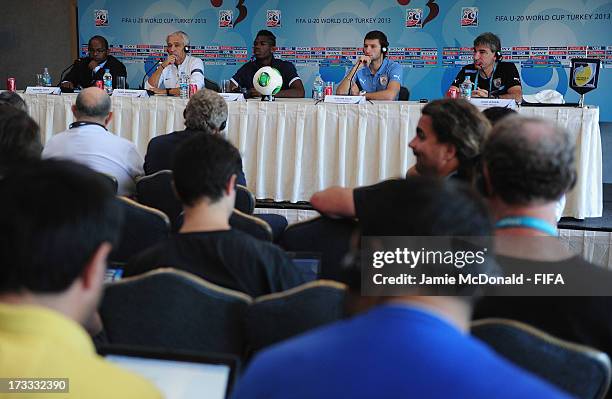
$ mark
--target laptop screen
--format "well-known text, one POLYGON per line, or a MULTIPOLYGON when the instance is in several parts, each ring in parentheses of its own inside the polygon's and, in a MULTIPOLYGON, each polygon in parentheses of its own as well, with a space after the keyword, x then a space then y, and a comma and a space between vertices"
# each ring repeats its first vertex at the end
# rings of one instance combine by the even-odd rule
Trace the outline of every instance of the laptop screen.
POLYGON ((155 353, 135 353, 129 354, 127 350, 117 351, 108 348, 100 351, 108 361, 142 376, 152 382, 163 394, 166 399, 223 399, 227 397, 233 376, 233 366, 230 362, 224 363, 218 362, 214 359, 207 360, 206 357, 190 356, 182 356, 182 359, 168 359, 173 356, 169 353, 164 353, 163 358, 155 358, 155 353))
POLYGON ((317 280, 319 276, 320 270, 321 258, 321 254, 316 252, 286 252, 292 260, 292 262, 302 276, 304 282, 308 282, 317 280))

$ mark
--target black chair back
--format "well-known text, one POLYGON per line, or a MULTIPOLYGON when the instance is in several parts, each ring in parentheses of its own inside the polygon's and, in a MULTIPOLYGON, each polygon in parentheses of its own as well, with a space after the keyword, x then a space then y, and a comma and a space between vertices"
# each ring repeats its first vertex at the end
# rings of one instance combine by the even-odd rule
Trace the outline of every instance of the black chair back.
POLYGON ((107 336, 110 343, 182 350, 203 351, 232 354, 242 356, 245 344, 244 323, 246 311, 252 300, 248 295, 215 285, 189 273, 167 268, 152 271, 141 275, 120 280, 107 286, 100 309, 100 313, 107 336))
POLYGON ((273 241, 273 233, 269 224, 259 218, 240 212, 239 210, 235 209, 230 218, 229 223, 231 227, 244 232, 256 238, 266 241, 273 241))
POLYGON ((145 206, 125 197, 117 197, 117 200, 123 210, 124 218, 121 228, 121 233, 118 245, 114 247, 109 257, 109 261, 114 262, 127 262, 131 257, 165 239, 169 236, 170 230, 170 222, 168 216, 159 210, 145 206))
POLYGON ((109 183, 109 187, 113 190, 114 194, 117 194, 118 190, 118 181, 116 177, 107 173, 97 172, 100 175, 105 179, 105 181, 109 183))
POLYGON ((403 86, 400 86, 400 92, 399 90, 398 100, 401 101, 409 101, 410 94, 409 89, 403 86))
POLYGON ((172 184, 173 178, 172 171, 168 170, 162 170, 153 174, 142 177, 136 183, 137 198, 140 203, 145 205, 162 211, 169 217, 173 230, 176 231, 176 220, 178 216, 182 211, 182 206, 179 200, 175 195, 172 184))
POLYGON ((220 87, 216 82, 211 80, 207 78, 205 78, 205 88, 208 89, 212 90, 216 92, 221 92, 221 88, 220 87))
POLYGON ((346 292, 346 285, 337 282, 325 280, 318 280, 281 292, 258 297, 247 311, 246 324, 249 350, 256 351, 268 346, 322 325, 336 321, 344 316, 344 303, 346 292))
POLYGON ((245 214, 252 215, 255 209, 256 201, 254 195, 250 192, 248 188, 242 185, 236 185, 236 191, 235 208, 245 214))
POLYGON ((472 335, 483 341, 501 355, 522 368, 536 375, 578 398, 591 399, 604 397, 610 385, 611 373, 610 359, 605 353, 586 346, 573 343, 559 339, 526 324, 513 320, 492 318, 473 321, 471 328, 472 335))
POLYGON ((321 267, 320 278, 325 279, 338 280, 342 281, 342 277, 341 264, 344 257, 350 250, 350 240, 353 232, 357 225, 356 221, 351 219, 333 219, 323 216, 301 222, 287 226, 287 228, 278 240, 279 245, 287 251, 294 252, 317 252, 321 253, 321 267))

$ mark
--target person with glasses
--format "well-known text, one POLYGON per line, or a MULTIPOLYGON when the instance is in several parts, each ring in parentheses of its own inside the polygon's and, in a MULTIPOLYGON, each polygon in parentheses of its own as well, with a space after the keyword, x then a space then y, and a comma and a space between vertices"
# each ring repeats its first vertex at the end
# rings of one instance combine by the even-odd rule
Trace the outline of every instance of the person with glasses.
POLYGON ((190 48, 189 46, 190 42, 189 36, 183 31, 176 31, 168 35, 166 39, 166 47, 167 57, 147 80, 145 88, 159 94, 164 94, 174 96, 180 96, 180 77, 184 72, 189 82, 197 85, 198 90, 205 86, 204 67, 202 60, 189 54, 190 48))
POLYGON ((276 47, 276 38, 274 34, 267 30, 259 30, 253 44, 253 55, 251 61, 242 66, 231 79, 230 88, 231 91, 246 91, 250 97, 257 97, 262 96, 253 88, 253 78, 256 72, 261 68, 265 66, 271 66, 279 71, 283 79, 282 89, 274 96, 278 98, 303 98, 305 93, 303 84, 297 73, 295 66, 290 62, 275 58, 273 54, 276 47))
POLYGON ((102 36, 97 35, 90 38, 88 45, 88 56, 84 58, 80 58, 76 60, 72 68, 61 83, 61 87, 66 90, 72 90, 76 88, 85 88, 95 86, 96 80, 103 80, 104 71, 108 68, 113 78, 113 87, 117 86, 117 76, 127 77, 126 67, 116 58, 109 54, 109 50, 108 41, 102 36))

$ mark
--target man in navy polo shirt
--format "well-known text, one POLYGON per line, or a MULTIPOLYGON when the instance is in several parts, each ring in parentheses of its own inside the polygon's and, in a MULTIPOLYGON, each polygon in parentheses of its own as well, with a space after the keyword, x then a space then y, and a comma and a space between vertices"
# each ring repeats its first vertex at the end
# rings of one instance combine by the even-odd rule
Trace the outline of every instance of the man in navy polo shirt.
POLYGON ((265 66, 271 66, 279 71, 283 79, 282 89, 274 96, 278 98, 303 98, 305 93, 303 84, 297 73, 295 66, 289 62, 274 58, 273 54, 276 44, 276 38, 274 34, 267 30, 260 30, 257 35, 253 44, 253 55, 255 59, 242 66, 231 79, 230 91, 236 91, 240 88, 246 88, 252 98, 261 96, 254 88, 252 83, 255 73, 261 68, 265 66))
POLYGON ((402 79, 402 68, 400 64, 396 62, 388 60, 386 57, 389 48, 389 44, 386 35, 380 31, 369 31, 364 38, 364 55, 360 56, 359 60, 337 87, 336 94, 341 95, 355 95, 364 94, 367 99, 374 100, 397 100, 399 95, 400 87, 402 79))

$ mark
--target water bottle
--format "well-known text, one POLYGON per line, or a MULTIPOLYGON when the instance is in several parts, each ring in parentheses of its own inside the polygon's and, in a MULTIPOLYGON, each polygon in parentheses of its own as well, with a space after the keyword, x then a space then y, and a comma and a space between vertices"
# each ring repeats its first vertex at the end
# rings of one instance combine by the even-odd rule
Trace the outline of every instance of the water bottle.
POLYGON ((52 85, 51 80, 51 76, 48 71, 48 69, 49 68, 45 67, 43 73, 43 85, 49 87, 52 85))
POLYGON ((109 70, 110 69, 105 69, 105 72, 103 76, 103 84, 105 92, 109 95, 111 95, 113 91, 113 83, 112 76, 109 70))
POLYGON ((180 75, 179 79, 180 97, 180 98, 185 99, 189 98, 188 97, 189 91, 189 82, 187 77, 185 73, 183 71, 180 75))
POLYGON ((464 82, 460 85, 461 97, 467 99, 471 98, 473 84, 471 81, 470 76, 466 76, 464 82))
POLYGON ((324 82, 319 74, 317 74, 313 83, 312 96, 313 99, 318 100, 323 100, 324 82))

